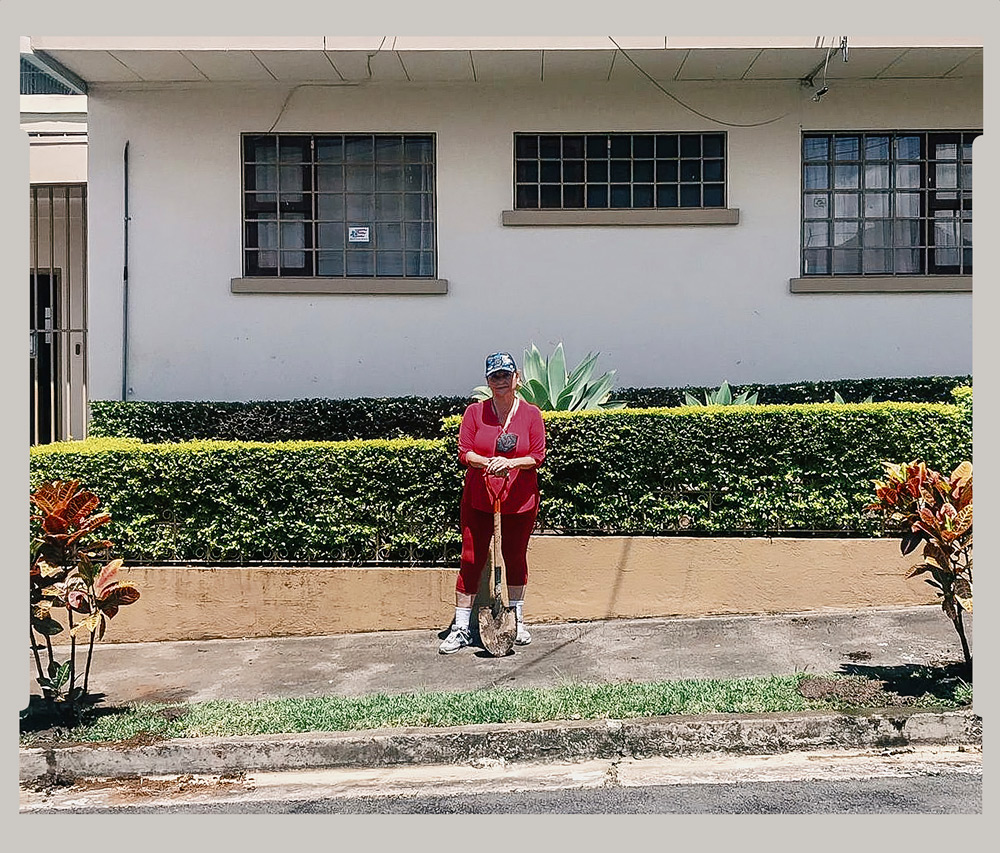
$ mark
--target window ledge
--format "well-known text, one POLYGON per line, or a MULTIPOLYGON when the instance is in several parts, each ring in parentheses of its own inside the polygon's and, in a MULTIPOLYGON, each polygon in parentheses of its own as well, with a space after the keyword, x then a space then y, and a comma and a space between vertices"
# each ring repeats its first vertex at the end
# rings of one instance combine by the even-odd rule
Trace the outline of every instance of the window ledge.
POLYGON ((231 292, 236 293, 288 294, 353 294, 376 295, 435 295, 448 293, 448 281, 443 279, 405 278, 343 277, 245 277, 231 279, 231 292))
POLYGON ((502 210, 502 226, 657 226, 680 225, 737 225, 739 220, 739 209, 721 208, 680 208, 674 209, 600 209, 567 210, 559 209, 533 210, 502 210))
POLYGON ((811 276, 790 279, 790 292, 795 293, 874 293, 909 292, 972 292, 972 275, 931 275, 899 276, 887 275, 885 276, 811 276))

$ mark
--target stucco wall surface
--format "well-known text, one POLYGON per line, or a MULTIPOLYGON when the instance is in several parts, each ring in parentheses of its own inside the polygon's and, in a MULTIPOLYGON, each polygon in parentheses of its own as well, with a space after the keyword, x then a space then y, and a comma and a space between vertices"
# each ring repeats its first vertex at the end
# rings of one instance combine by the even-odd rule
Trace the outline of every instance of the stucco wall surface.
MULTIPOLYGON (((665 616, 771 613, 928 604, 936 601, 926 585, 904 577, 912 558, 900 556, 897 540, 881 540, 582 537, 535 536, 529 547, 530 569, 526 619, 541 622, 665 616)), ((453 616, 455 572, 447 569, 337 568, 189 568, 154 566, 130 568, 126 576, 140 587, 142 597, 134 604, 121 609, 110 625, 105 642, 126 642, 350 633, 367 631, 447 628, 453 616)))
POLYGON ((819 103, 796 83, 676 84, 671 91, 697 111, 729 123, 724 125, 697 116, 640 79, 634 84, 437 85, 245 88, 230 86, 128 90, 95 86, 89 96, 91 397, 117 400, 121 383, 123 221, 123 149, 130 143, 129 386, 132 399, 243 399, 462 394, 481 381, 482 357, 497 348, 519 353, 533 342, 546 352, 562 339, 572 365, 590 351, 602 352, 599 369, 617 369, 621 386, 681 385, 971 373, 971 336, 942 352, 921 344, 938 329, 971 327, 971 293, 792 294, 788 280, 799 275, 800 204, 800 135, 803 130, 887 130, 980 129, 983 88, 966 80, 835 81, 819 103), (446 295, 317 295, 233 294, 229 282, 241 274, 241 133, 269 131, 282 132, 428 132, 436 135, 439 276, 449 282, 446 295), (721 131, 728 133, 728 205, 739 210, 738 225, 611 227, 504 227, 500 212, 511 208, 514 132, 721 131), (906 336, 884 337, 888 328, 907 328, 906 336))
POLYGON ((74 143, 61 145, 55 144, 32 144, 29 150, 29 175, 32 183, 81 183, 87 181, 87 144, 74 143))

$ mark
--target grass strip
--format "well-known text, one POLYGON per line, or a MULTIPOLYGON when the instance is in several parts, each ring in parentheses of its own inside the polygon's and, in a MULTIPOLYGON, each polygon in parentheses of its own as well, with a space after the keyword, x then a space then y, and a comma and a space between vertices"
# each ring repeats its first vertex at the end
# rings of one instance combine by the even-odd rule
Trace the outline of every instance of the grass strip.
MULTIPOLYGON (((344 697, 292 698, 249 701, 213 701, 185 704, 132 703, 118 708, 95 708, 92 719, 59 733, 58 740, 81 742, 113 742, 145 737, 170 738, 348 731, 379 728, 456 726, 492 723, 523 723, 583 719, 623 719, 675 715, 720 713, 738 714, 816 710, 840 710, 850 706, 839 700, 805 698, 798 689, 806 674, 734 679, 702 679, 646 683, 572 684, 550 688, 501 688, 464 692, 422 692, 344 697)), ((907 699, 910 705, 942 708, 971 704, 971 687, 945 697, 933 693, 907 699)), ((52 742, 52 733, 21 732, 21 746, 29 746, 41 740, 52 742)))

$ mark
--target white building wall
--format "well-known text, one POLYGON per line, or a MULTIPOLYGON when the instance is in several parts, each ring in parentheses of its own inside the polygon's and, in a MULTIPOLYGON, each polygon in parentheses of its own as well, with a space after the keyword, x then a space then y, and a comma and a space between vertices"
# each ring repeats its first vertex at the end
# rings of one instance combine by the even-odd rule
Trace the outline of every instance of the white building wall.
POLYGON ((87 97, 82 95, 20 95, 21 129, 29 135, 29 171, 31 184, 84 183, 87 179, 87 97))
POLYGON ((648 84, 535 85, 516 89, 480 85, 305 87, 292 94, 276 132, 434 132, 437 137, 438 275, 450 282, 447 296, 232 294, 229 279, 241 276, 241 132, 265 132, 275 123, 289 90, 226 87, 132 91, 93 88, 89 98, 89 245, 91 398, 120 399, 123 259, 122 152, 130 142, 129 399, 245 399, 462 394, 481 381, 483 355, 498 348, 519 354, 534 341, 545 353, 561 339, 573 365, 589 351, 601 351, 599 370, 616 368, 618 386, 706 385, 972 372, 970 334, 958 334, 946 350, 925 345, 940 329, 971 330, 971 294, 791 294, 788 281, 799 274, 800 131, 981 128, 983 89, 964 80, 857 82, 836 81, 818 104, 796 84, 674 84, 670 90, 701 112, 737 125, 784 119, 754 128, 722 127, 684 109, 648 84), (728 130, 728 204, 741 210, 737 226, 577 227, 502 227, 501 210, 512 208, 512 138, 515 131, 713 131, 728 130))
POLYGON ((87 178, 87 146, 85 139, 79 142, 60 144, 45 143, 31 144, 29 150, 29 173, 31 183, 85 183, 87 178))

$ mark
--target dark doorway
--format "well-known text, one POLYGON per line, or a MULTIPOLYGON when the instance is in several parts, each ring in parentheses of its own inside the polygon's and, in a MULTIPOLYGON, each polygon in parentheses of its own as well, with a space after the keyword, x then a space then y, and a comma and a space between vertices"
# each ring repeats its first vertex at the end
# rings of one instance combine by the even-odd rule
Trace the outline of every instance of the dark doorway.
POLYGON ((59 365, 58 336, 53 331, 59 328, 58 307, 58 274, 53 271, 39 272, 33 271, 30 276, 30 349, 29 382, 30 389, 29 432, 32 444, 50 443, 56 439, 56 426, 59 422, 58 400, 59 378, 57 374, 59 365))

